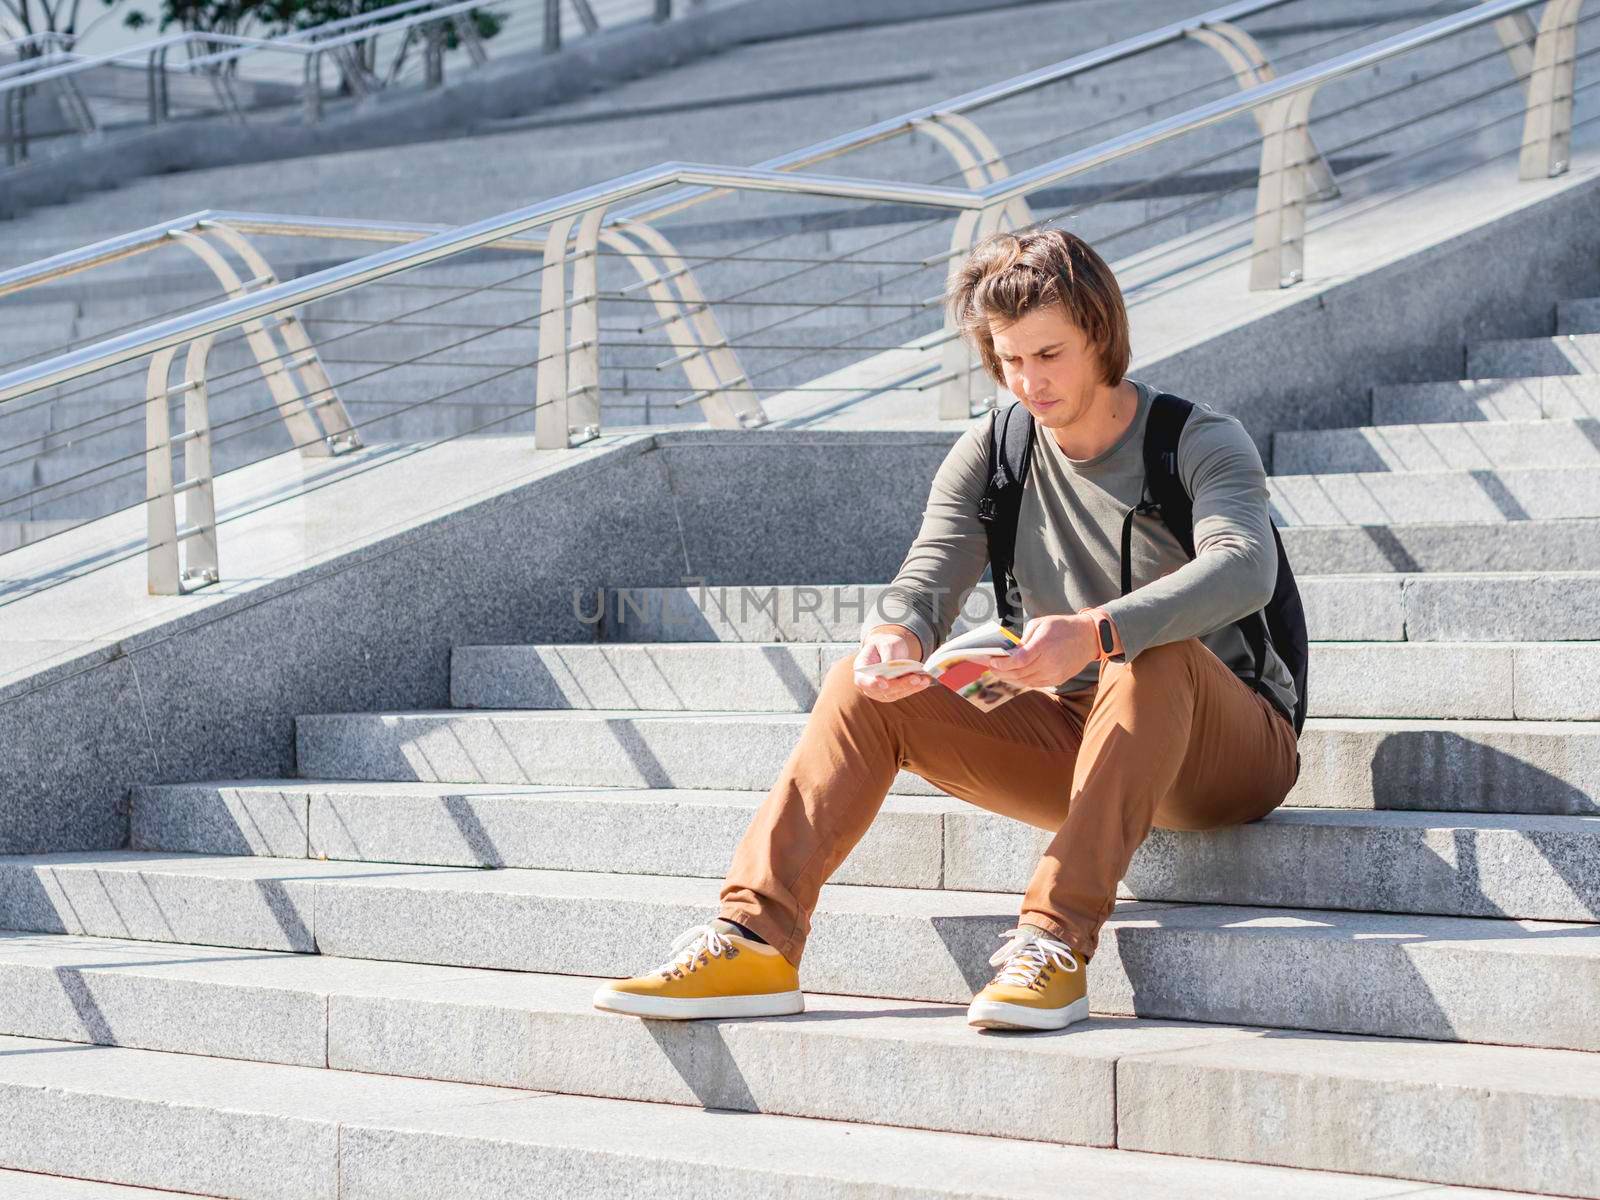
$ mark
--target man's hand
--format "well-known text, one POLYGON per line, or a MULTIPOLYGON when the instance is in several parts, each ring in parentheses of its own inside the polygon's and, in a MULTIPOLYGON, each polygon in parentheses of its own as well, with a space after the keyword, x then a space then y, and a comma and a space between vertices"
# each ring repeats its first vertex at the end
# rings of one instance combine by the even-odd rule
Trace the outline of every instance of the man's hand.
POLYGON ((1041 688, 1052 688, 1074 676, 1098 657, 1094 619, 1087 615, 1045 615, 1031 619, 1025 624, 1022 643, 1007 655, 990 659, 989 663, 997 677, 1025 686, 1041 688))
MULTIPOLYGON (((895 659, 924 660, 924 651, 917 636, 906 627, 895 625, 883 625, 868 632, 854 661, 854 668, 895 659)), ((916 693, 935 682, 926 675, 908 675, 890 679, 865 676, 858 669, 854 676, 855 685, 863 695, 881 702, 892 702, 916 693)))

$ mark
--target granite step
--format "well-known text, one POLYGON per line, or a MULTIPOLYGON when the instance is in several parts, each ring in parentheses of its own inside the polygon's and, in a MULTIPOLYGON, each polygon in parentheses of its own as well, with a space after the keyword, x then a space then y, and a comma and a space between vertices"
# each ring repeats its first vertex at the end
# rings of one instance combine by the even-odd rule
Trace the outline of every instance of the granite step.
MULTIPOLYGON (((1296 575, 1313 641, 1513 641, 1533 631, 1540 641, 1588 640, 1600 626, 1600 571, 1567 571, 1543 573, 1443 572, 1415 574, 1296 575)), ((693 643, 716 642, 857 642, 865 614, 885 590, 884 584, 616 587, 574 595, 574 611, 605 642, 693 643)), ((965 598, 953 634, 994 618, 993 592, 988 582, 980 582, 965 598)))
MULTIPOLYGON (((1600 419, 1584 417, 1513 421, 1448 422, 1280 432, 1273 435, 1273 476, 1379 472, 1473 472, 1464 481, 1469 485, 1475 475, 1493 498, 1522 491, 1538 496, 1539 469, 1589 467, 1588 478, 1577 483, 1592 493, 1595 467, 1600 466, 1600 419)), ((1560 478, 1573 478, 1566 472, 1556 472, 1548 481, 1560 487, 1560 478)), ((1483 520, 1464 512, 1459 520, 1483 520)), ((1442 489, 1463 486, 1438 481, 1442 489)), ((1552 512, 1551 516, 1590 514, 1552 512)))
MULTIPOLYGON (((1352 1093, 1371 1096, 1381 1128, 1360 1148, 1371 1165, 1305 1108, 1320 1098, 1310 1089, 1293 1111, 1290 1136, 1276 1153, 1307 1159, 1311 1170, 1162 1154, 1166 1141, 1195 1137, 1199 1113, 1169 1131, 1152 1118, 1198 1048, 1174 1051, 1173 1066, 1142 1074, 1139 1087, 1115 1092, 1119 1134, 1142 1143, 1140 1152, 760 1113, 711 1111, 686 1104, 652 1104, 433 1080, 23 1038, 0 1038, 0 1105, 19 1114, 0 1134, 0 1164, 45 1170, 64 1162, 113 1182, 202 1191, 245 1200, 455 1200, 508 1200, 556 1195, 580 1200, 660 1193, 772 1200, 894 1195, 898 1200, 1010 1200, 1056 1193, 1065 1178, 1087 1195, 1122 1200, 1172 1194, 1229 1200, 1377 1200, 1402 1193, 1417 1200, 1504 1200, 1506 1193, 1413 1185, 1370 1174, 1380 1161, 1475 1185, 1482 1178, 1556 1184, 1568 1194, 1594 1195, 1584 1156, 1554 1155, 1527 1163, 1494 1152, 1498 1135, 1516 1103, 1534 1101, 1540 1116, 1570 1123, 1591 1106, 1585 1077, 1556 1097, 1522 1084, 1473 1096, 1459 1081, 1470 1070, 1507 1085, 1529 1053, 1487 1048, 1471 1062, 1441 1063, 1436 1073, 1456 1124, 1456 1152, 1429 1162, 1405 1087, 1382 1079, 1383 1065, 1342 1062, 1325 1079, 1328 1100, 1352 1093), (1346 1162, 1364 1174, 1331 1174, 1332 1162, 1346 1162)), ((1205 1081, 1216 1087, 1268 1080, 1262 1062, 1297 1056, 1288 1077, 1303 1079, 1325 1045, 1330 1059, 1347 1051, 1339 1039, 1284 1040, 1240 1030, 1234 1039, 1261 1041, 1239 1078, 1205 1081)), ((1019 1121, 1034 1114, 1009 1106, 1019 1121)))
POLYGON ((73 301, 53 301, 21 305, 13 296, 0 301, 0 374, 13 370, 18 363, 45 357, 74 341, 80 321, 80 305, 73 301))
MULTIPOLYGON (((293 859, 166 856, 114 850, 0 858, 0 928, 49 933, 561 975, 624 976, 663 962, 674 937, 716 913, 719 880, 585 872, 417 867, 293 859)), ((1600 1051, 1600 925, 1583 923, 1120 901, 1104 927, 1088 972, 1093 1008, 1097 1013, 1434 1040, 1600 1051)), ((823 993, 963 1004, 993 975, 987 959, 1015 922, 1019 897, 1011 893, 828 885, 815 911, 801 975, 805 988, 823 993)))
MULTIPOLYGON (((810 712, 830 670, 855 658, 858 642, 817 643, 605 643, 454 647, 451 659, 451 704, 463 709, 810 712)), ((1315 642, 1311 644, 1309 714, 1320 717, 1600 721, 1600 642, 1504 643, 1315 642)))
MULTIPOLYGON (((1380 525, 1434 521, 1486 523, 1550 519, 1592 518, 1600 514, 1600 466, 1572 467, 1506 467, 1438 470, 1397 467, 1391 470, 1340 471, 1318 468, 1328 473, 1274 475, 1268 481, 1272 517, 1280 528, 1313 525, 1380 525)), ((1389 446, 1380 445, 1381 455, 1389 457, 1389 446)), ((1386 443, 1380 429, 1378 442, 1386 443)))
POLYGON ((350 376, 368 374, 380 365, 417 362, 413 365, 444 366, 483 363, 507 365, 531 361, 537 357, 537 323, 511 324, 519 319, 516 311, 502 308, 498 318, 484 326, 447 310, 406 318, 402 325, 381 324, 373 327, 309 318, 304 324, 335 382, 350 376))
MULTIPOLYGON (((137 850, 459 866, 483 866, 721 878, 764 792, 657 789, 579 789, 248 780, 134 787, 131 796, 131 846, 137 850)), ((1135 853, 1119 895, 1148 900, 1600 922, 1600 816, 1361 811, 1282 807, 1258 822, 1206 833, 1155 829, 1135 853)), ((892 796, 831 880, 840 884, 1022 893, 1052 835, 953 798, 892 796)))
POLYGON ((57 1174, 44 1174, 0 1169, 0 1195, 9 1200, 172 1200, 176 1198, 200 1196, 193 1192, 175 1192, 169 1189, 153 1189, 65 1177, 57 1174))
MULTIPOLYGON (((441 710, 409 713, 307 715, 297 719, 297 761, 300 774, 309 778, 579 786, 761 790, 770 788, 808 719, 803 713, 714 713, 600 710, 539 711, 441 710)), ((1600 812, 1600 722, 1568 722, 1311 718, 1300 737, 1301 776, 1287 801, 1295 806, 1573 814, 1600 812)), ((936 794, 929 782, 902 770, 890 791, 914 795, 936 794)))
POLYGON ((1494 339, 1469 343, 1466 347, 1464 378, 1473 378, 1600 374, 1600 333, 1564 333, 1553 337, 1494 339))
POLYGON ((1589 297, 1558 301, 1556 308, 1556 331, 1557 335, 1572 334, 1600 334, 1600 298, 1589 297))
MULTIPOLYGON (((1262 1073, 1290 1054, 1262 1055, 1255 1043, 1284 1036, 1256 1028, 1097 1017, 1059 1036, 1010 1037, 979 1034, 965 1026, 960 1006, 810 994, 806 1014, 770 1020, 650 1024, 595 1011, 589 1000, 598 979, 203 950, 184 963, 163 963, 165 947, 141 942, 0 937, 0 973, 14 1002, 0 1008, 0 1024, 34 1038, 547 1092, 1015 1138, 1077 1146, 1112 1146, 1119 1138, 1117 1085, 1126 1069, 1154 1059, 1236 1049, 1254 1068, 1232 1079, 1251 1105, 1270 1084, 1262 1073), (59 985, 67 971, 93 999, 99 1020, 89 1021, 59 985), (1004 1101, 972 1104, 973 1091, 1004 1101)), ((1545 1076, 1562 1080, 1553 1097, 1575 1120, 1588 1120, 1600 1099, 1600 1059, 1571 1051, 1454 1045, 1300 1034, 1289 1043, 1329 1042, 1343 1069, 1330 1078, 1315 1070, 1296 1072, 1312 1087, 1341 1086, 1365 1104, 1383 1103, 1384 1071, 1404 1067, 1412 1083, 1437 1087, 1440 1116, 1456 1128, 1476 1126, 1536 1090, 1525 1081, 1545 1076), (1503 1086, 1520 1066, 1523 1082, 1489 1100, 1459 1077, 1471 1069, 1503 1086)))
POLYGON ((1281 531, 1285 551, 1298 574, 1364 574, 1368 573, 1588 571, 1600 569, 1600 520, 1582 519, 1503 521, 1488 523, 1406 523, 1363 525, 1290 527, 1281 531))
POLYGON ((1483 379, 1374 386, 1372 393, 1372 425, 1379 426, 1413 423, 1526 421, 1556 418, 1600 417, 1600 374, 1590 375, 1561 375, 1483 379))

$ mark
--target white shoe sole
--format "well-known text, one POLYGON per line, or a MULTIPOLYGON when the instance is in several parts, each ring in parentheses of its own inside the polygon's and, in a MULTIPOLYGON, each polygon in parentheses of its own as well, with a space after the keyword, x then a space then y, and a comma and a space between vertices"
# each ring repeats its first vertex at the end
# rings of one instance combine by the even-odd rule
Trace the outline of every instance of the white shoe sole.
POLYGON ((975 999, 968 1007, 968 1024, 977 1028, 996 1029, 1046 1030, 1063 1028, 1089 1016, 1089 998, 1084 997, 1062 1008, 1042 1009, 990 1000, 975 999))
POLYGON ((607 1011, 648 1018, 663 1019, 734 1018, 743 1017, 789 1015, 804 1012, 804 997, 802 991, 684 999, 632 994, 602 985, 593 996, 594 1007, 607 1011))

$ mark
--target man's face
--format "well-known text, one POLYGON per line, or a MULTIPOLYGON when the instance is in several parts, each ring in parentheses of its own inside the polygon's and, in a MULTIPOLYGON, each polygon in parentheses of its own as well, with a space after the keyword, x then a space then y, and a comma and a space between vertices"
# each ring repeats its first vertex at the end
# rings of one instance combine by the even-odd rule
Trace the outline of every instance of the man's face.
POLYGON ((1082 330, 1072 323, 1059 305, 1050 305, 1029 312, 1007 326, 991 320, 990 330, 1007 389, 1029 409, 1038 424, 1050 428, 1063 428, 1076 422, 1088 413, 1102 378, 1101 364, 1082 330))

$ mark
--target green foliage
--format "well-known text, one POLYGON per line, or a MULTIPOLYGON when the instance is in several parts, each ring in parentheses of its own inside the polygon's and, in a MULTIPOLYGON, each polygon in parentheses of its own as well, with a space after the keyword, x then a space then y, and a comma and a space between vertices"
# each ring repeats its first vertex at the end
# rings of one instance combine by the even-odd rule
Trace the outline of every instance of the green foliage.
MULTIPOLYGON (((163 31, 174 25, 186 31, 244 34, 252 27, 262 37, 311 28, 336 20, 378 10, 392 4, 396 0, 162 0, 158 28, 163 31)), ((487 39, 496 35, 505 23, 501 16, 475 9, 469 14, 481 38, 487 39)), ((124 15, 124 24, 131 29, 143 28, 151 20, 143 11, 133 10, 124 15)), ((447 27, 446 45, 453 49, 459 44, 454 27, 447 27)))
MULTIPOLYGON (((469 10, 468 15, 474 26, 479 38, 484 41, 491 39, 504 28, 505 18, 501 15, 481 10, 469 10)), ((445 44, 448 49, 456 49, 461 44, 456 30, 453 24, 446 27, 445 44)))
MULTIPOLYGON (((186 31, 211 32, 242 34, 253 24, 266 24, 268 33, 281 32, 262 20, 261 5, 251 0, 164 0, 158 16, 158 29, 164 31, 174 25, 186 31)), ((142 28, 151 20, 143 11, 131 10, 124 17, 124 26, 133 29, 142 28)))

